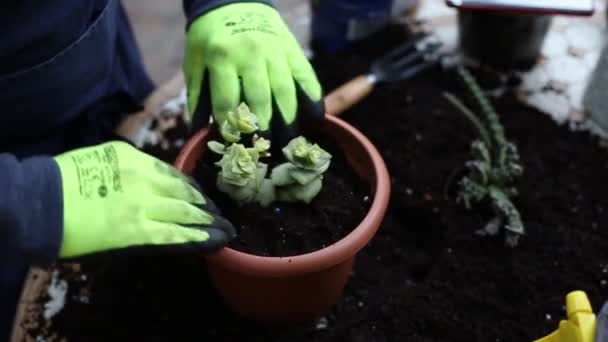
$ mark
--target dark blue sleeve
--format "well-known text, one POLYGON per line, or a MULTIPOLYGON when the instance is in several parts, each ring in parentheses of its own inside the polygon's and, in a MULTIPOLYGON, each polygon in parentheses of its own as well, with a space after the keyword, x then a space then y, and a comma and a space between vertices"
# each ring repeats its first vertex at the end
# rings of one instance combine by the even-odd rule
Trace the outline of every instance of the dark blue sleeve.
POLYGON ((192 21, 201 15, 211 10, 221 6, 233 3, 252 2, 259 3, 263 3, 268 5, 273 6, 272 0, 183 0, 183 4, 184 10, 187 20, 187 28, 192 21))
POLYGON ((58 166, 51 157, 35 157, 19 160, 13 155, 0 153, 0 260, 14 260, 24 264, 37 265, 46 264, 57 259, 62 239, 63 223, 63 207, 61 178, 58 166))

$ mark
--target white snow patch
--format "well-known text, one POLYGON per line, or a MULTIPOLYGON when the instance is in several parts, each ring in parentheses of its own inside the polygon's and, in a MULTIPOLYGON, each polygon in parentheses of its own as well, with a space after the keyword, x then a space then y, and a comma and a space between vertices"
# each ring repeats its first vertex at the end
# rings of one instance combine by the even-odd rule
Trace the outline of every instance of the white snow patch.
POLYGON ((578 110, 582 110, 583 108, 583 98, 586 87, 586 84, 582 83, 576 83, 578 84, 570 85, 568 89, 568 94, 571 106, 575 109, 578 110))
POLYGON ((565 96, 561 96, 557 94, 549 92, 543 93, 535 93, 528 97, 526 101, 529 104, 550 115, 553 119, 559 123, 563 123, 566 122, 569 116, 570 106, 568 100, 565 96))
POLYGON ((602 42, 602 35, 601 30, 597 27, 593 25, 580 23, 569 25, 564 34, 570 46, 576 49, 590 50, 595 49, 601 46, 602 42))
POLYGON ((583 60, 570 56, 562 56, 549 61, 546 66, 548 73, 552 79, 569 83, 581 82, 586 78, 589 73, 589 68, 583 60))
POLYGON ((44 311, 43 315, 46 320, 50 319, 63 309, 68 288, 68 284, 65 280, 59 279, 58 272, 59 271, 55 270, 52 275, 51 283, 47 290, 47 292, 51 299, 44 305, 44 311))
POLYGON ((564 35, 559 32, 555 31, 550 31, 547 35, 543 44, 542 50, 542 54, 546 57, 555 57, 567 55, 568 47, 568 43, 564 35))
POLYGON ((544 67, 538 67, 530 72, 523 75, 523 80, 521 88, 526 91, 539 91, 549 83, 549 76, 546 71, 544 67))

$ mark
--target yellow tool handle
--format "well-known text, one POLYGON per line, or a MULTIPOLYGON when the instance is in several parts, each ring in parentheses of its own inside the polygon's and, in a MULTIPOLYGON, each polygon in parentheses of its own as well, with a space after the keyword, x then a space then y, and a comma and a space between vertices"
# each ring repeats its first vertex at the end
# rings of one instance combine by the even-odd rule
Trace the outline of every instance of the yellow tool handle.
POLYGON ((325 102, 325 110, 330 115, 338 116, 366 97, 374 89, 375 79, 370 75, 361 75, 347 82, 336 89, 326 96, 324 100, 325 102))

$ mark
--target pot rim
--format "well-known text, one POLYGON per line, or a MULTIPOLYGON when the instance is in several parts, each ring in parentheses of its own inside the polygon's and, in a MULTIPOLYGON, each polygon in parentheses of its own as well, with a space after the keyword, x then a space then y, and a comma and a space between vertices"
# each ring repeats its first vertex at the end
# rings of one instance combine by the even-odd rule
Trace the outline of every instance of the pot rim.
MULTIPOLYGON (((389 172, 383 159, 376 147, 358 130, 343 120, 334 116, 326 115, 326 122, 334 129, 341 129, 351 135, 362 145, 373 165, 373 176, 375 180, 372 203, 366 215, 356 228, 343 238, 331 245, 319 250, 299 255, 280 257, 259 256, 242 252, 227 247, 203 256, 211 263, 246 274, 281 277, 295 274, 310 273, 330 268, 351 258, 363 248, 375 234, 379 227, 385 214, 389 201, 391 188, 389 172)), ((180 170, 184 170, 186 161, 194 149, 209 132, 209 128, 203 128, 190 138, 180 152, 175 162, 175 167, 180 170)))

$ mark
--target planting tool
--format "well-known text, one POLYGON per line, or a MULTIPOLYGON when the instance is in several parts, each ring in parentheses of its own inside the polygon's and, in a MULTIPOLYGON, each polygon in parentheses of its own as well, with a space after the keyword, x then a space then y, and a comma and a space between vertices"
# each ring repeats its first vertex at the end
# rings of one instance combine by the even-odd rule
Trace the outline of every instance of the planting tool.
POLYGON ((572 291, 566 297, 567 320, 562 320, 559 325, 558 329, 549 335, 533 342, 604 342, 607 335, 606 316, 608 309, 605 305, 599 317, 599 321, 604 322, 598 325, 595 314, 594 314, 587 296, 585 292, 581 291, 572 291), (598 327, 596 332, 596 324, 598 327))
POLYGON ((417 34, 414 38, 399 46, 385 55, 373 62, 367 75, 361 75, 356 77, 334 90, 325 97, 325 109, 328 114, 338 116, 350 108, 371 93, 377 83, 382 82, 388 82, 403 81, 409 79, 434 65, 440 60, 438 51, 441 45, 439 42, 426 40, 429 36, 426 34, 417 34))
POLYGON ((594 0, 561 0, 557 1, 553 0, 445 0, 448 6, 466 9, 477 9, 503 11, 511 11, 522 12, 532 14, 556 14, 575 15, 588 16, 593 14, 594 10, 594 0))

